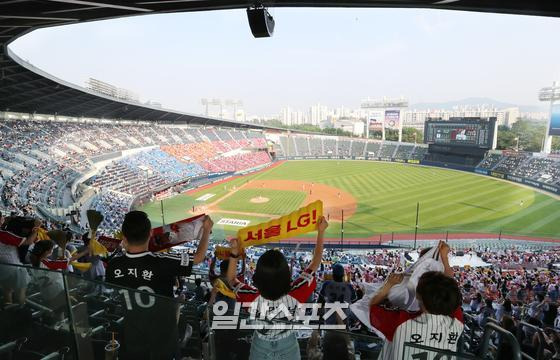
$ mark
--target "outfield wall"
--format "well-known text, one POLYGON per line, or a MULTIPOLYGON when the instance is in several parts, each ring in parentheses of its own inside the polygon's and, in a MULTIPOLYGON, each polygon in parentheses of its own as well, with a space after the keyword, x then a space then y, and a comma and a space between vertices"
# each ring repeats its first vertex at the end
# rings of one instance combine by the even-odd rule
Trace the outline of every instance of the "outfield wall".
POLYGON ((338 156, 291 156, 287 157, 279 155, 278 160, 320 160, 324 159, 329 160, 361 160, 378 161, 402 163, 430 166, 477 173, 478 174, 484 175, 526 185, 531 187, 549 192, 556 195, 560 194, 560 186, 543 183, 535 180, 486 169, 482 168, 465 166, 460 165, 413 159, 403 159, 372 157, 360 157, 354 156, 350 157, 338 156))
POLYGON ((540 182, 535 180, 503 173, 501 172, 490 170, 483 168, 475 168, 473 172, 480 174, 501 179, 509 180, 509 181, 522 184, 556 194, 560 194, 560 187, 540 182))

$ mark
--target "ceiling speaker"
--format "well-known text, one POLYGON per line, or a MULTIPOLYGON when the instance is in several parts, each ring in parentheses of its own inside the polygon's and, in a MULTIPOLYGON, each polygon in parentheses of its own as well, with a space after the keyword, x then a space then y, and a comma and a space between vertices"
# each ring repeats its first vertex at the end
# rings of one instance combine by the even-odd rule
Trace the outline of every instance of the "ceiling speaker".
POLYGON ((247 8, 247 14, 249 23, 252 33, 255 38, 271 37, 274 31, 275 22, 273 18, 269 13, 264 7, 260 7, 256 8, 247 8))

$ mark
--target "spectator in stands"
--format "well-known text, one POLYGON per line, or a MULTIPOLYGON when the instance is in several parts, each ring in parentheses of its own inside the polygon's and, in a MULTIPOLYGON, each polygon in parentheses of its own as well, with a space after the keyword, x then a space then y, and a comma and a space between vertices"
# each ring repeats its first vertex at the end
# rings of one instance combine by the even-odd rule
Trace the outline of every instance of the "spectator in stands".
POLYGON ((548 296, 549 296, 552 302, 556 302, 560 296, 559 288, 558 284, 550 284, 548 292, 548 296))
POLYGON ((508 298, 507 298, 502 301, 497 303, 496 316, 496 320, 501 323, 502 318, 505 316, 512 317, 513 313, 512 304, 510 299, 508 298))
POLYGON ((469 307, 470 305, 470 311, 474 313, 478 313, 479 310, 482 303, 482 296, 480 293, 476 293, 476 295, 472 298, 469 307))
POLYGON ((203 225, 203 234, 195 254, 191 255, 184 253, 180 256, 169 254, 148 252, 151 229, 151 223, 146 213, 139 211, 130 211, 125 217, 122 227, 123 241, 126 251, 123 255, 112 258, 107 268, 107 281, 132 288, 150 285, 156 294, 172 297, 176 276, 186 276, 190 274, 193 265, 201 262, 205 259, 210 233, 213 223, 209 216, 205 217, 203 225), (127 268, 136 268, 151 274, 150 276, 143 277, 139 275, 128 274, 127 268))
MULTIPOLYGON (((72 245, 68 244, 68 238, 66 233, 59 230, 49 232, 49 237, 54 243, 54 247, 49 258, 51 260, 66 260, 70 262, 73 252, 76 252, 76 248, 72 245)), ((67 268, 69 272, 73 272, 73 267, 69 264, 67 268)))
POLYGON ((552 329, 547 329, 549 330, 545 332, 545 336, 547 336, 547 343, 551 352, 551 359, 554 360, 559 360, 560 358, 560 334, 552 329))
MULTIPOLYGON (((193 265, 201 262, 205 259, 210 234, 213 224, 209 216, 204 217, 202 237, 194 255, 185 252, 180 255, 176 255, 164 253, 153 253, 148 251, 151 232, 151 223, 146 213, 139 211, 132 211, 126 214, 122 227, 123 241, 126 251, 123 255, 117 256, 110 261, 107 268, 107 281, 114 284, 166 297, 172 298, 176 277, 190 275, 193 265)), ((178 341, 178 303, 152 298, 148 301, 140 304, 129 299, 138 299, 139 294, 128 295, 127 307, 128 313, 125 317, 124 332, 125 341, 123 358, 128 359, 148 358, 153 359, 168 359, 172 358, 177 349, 178 341)))
POLYGON ((553 302, 549 299, 547 299, 547 309, 545 309, 543 319, 543 323, 548 327, 553 327, 554 325, 554 321, 557 314, 558 304, 555 302, 553 302))
MULTIPOLYGON (((213 286, 208 304, 211 306, 218 302, 225 302, 227 309, 226 316, 234 316, 235 300, 235 295, 229 286, 229 282, 227 278, 227 274, 229 265, 229 259, 222 260, 219 265, 220 273, 216 274, 214 270, 216 259, 214 256, 210 265, 209 272, 209 279, 213 286)), ((225 360, 236 359, 239 353, 249 353, 239 341, 238 343, 236 334, 229 330, 223 329, 215 329, 215 352, 217 360, 225 360)))
POLYGON ((0 232, 0 285, 3 291, 3 304, 9 304, 15 302, 21 305, 25 302, 25 293, 29 280, 28 272, 22 267, 22 263, 18 251, 18 247, 27 247, 35 242, 37 237, 38 231, 41 225, 41 221, 36 218, 30 233, 27 237, 18 236, 7 229, 11 229, 10 221, 18 221, 13 218, 7 218, 2 225, 0 232), (2 266, 1 263, 10 264, 19 266, 2 266))
POLYGON ((463 329, 461 309, 462 297, 456 281, 443 273, 435 271, 430 271, 423 274, 419 280, 416 290, 416 295, 421 309, 420 313, 410 313, 404 310, 394 311, 389 311, 378 306, 388 295, 391 288, 403 281, 403 275, 394 273, 389 276, 385 284, 379 292, 383 295, 376 298, 378 303, 372 302, 372 316, 376 316, 387 322, 387 339, 380 355, 380 359, 400 360, 425 351, 412 348, 405 349, 404 342, 409 342, 446 350, 456 351, 458 341, 463 329))
MULTIPOLYGON (((506 341, 502 334, 498 339, 498 351, 499 355, 495 360, 510 360, 513 358, 513 354, 511 345, 506 341)), ((509 316, 506 315, 501 318, 500 324, 503 329, 515 335, 516 333, 516 326, 514 320, 509 316)))
POLYGON ((537 319, 542 322, 544 318, 544 312, 548 310, 548 304, 545 299, 545 297, 542 293, 538 293, 536 296, 534 301, 529 304, 529 308, 528 315, 533 318, 537 319))
POLYGON ((101 281, 104 279, 106 272, 102 257, 98 255, 94 255, 91 253, 89 245, 90 245, 89 233, 85 232, 82 237, 83 246, 78 249, 77 253, 72 258, 72 260, 77 260, 80 262, 91 263, 91 267, 86 271, 81 274, 86 278, 92 280, 101 281))
POLYGON ((32 272, 33 280, 40 291, 41 296, 46 305, 53 311, 57 320, 61 320, 67 305, 66 297, 62 275, 53 271, 47 271, 47 266, 43 263, 48 260, 53 251, 55 244, 50 240, 42 240, 35 243, 32 250, 30 252, 30 262, 34 268, 45 269, 45 271, 36 271, 32 272))
POLYGON ((558 307, 557 308, 557 315, 554 321, 554 328, 560 331, 560 306, 558 307))
POLYGON ((195 284, 196 286, 194 291, 195 295, 194 296, 194 300, 200 302, 204 301, 207 291, 206 287, 202 286, 202 279, 200 278, 196 278, 195 280, 195 284))
MULTIPOLYGON (((315 330, 312 333, 307 345, 307 358, 310 360, 354 360, 355 358, 354 347, 348 335, 332 331, 327 331, 322 340, 319 331, 315 330)), ((343 325, 344 323, 337 314, 335 317, 336 323, 343 325)))
POLYGON ((517 293, 517 299, 522 302, 523 302, 526 300, 528 291, 527 288, 527 284, 521 284, 519 289, 517 293))
MULTIPOLYGON (((356 300, 356 293, 350 282, 344 282, 344 278, 345 272, 344 267, 340 264, 334 264, 332 268, 332 274, 333 280, 328 280, 324 282, 319 293, 319 303, 331 303, 338 302, 350 304, 356 300)), ((334 315, 325 320, 326 324, 336 324, 336 318, 334 315)), ((349 309, 346 309, 347 314, 349 309)))
POLYGON ((486 324, 488 320, 489 317, 495 318, 495 311, 493 307, 493 300, 489 298, 488 297, 485 301, 485 306, 481 309, 480 313, 477 318, 479 326, 483 328, 486 324))
MULTIPOLYGON (((237 239, 231 240, 231 255, 227 274, 228 280, 233 288, 238 302, 254 304, 258 313, 265 306, 270 311, 266 314, 259 314, 258 318, 262 315, 267 316, 280 308, 286 308, 292 312, 297 308, 299 303, 306 302, 315 289, 316 285, 315 273, 319 267, 322 261, 324 234, 328 224, 327 220, 322 216, 318 225, 317 240, 312 260, 308 267, 292 283, 289 264, 281 251, 275 250, 267 250, 258 260, 253 278, 255 287, 239 282, 236 278, 238 258, 240 254, 237 239)), ((274 328, 270 326, 255 331, 251 345, 250 359, 254 360, 272 357, 290 359, 300 359, 300 352, 298 343, 293 330, 274 328)), ((276 318, 280 320, 285 316, 281 310, 276 318)), ((265 321, 265 325, 271 325, 265 321)))

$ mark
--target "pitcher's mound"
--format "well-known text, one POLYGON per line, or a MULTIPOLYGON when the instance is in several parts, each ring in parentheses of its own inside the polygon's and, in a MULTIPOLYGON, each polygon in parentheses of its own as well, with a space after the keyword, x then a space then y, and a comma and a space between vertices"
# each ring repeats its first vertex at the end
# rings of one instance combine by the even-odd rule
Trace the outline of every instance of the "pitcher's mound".
POLYGON ((249 201, 252 203, 256 203, 259 204, 268 202, 269 200, 269 198, 264 197, 260 196, 258 197, 253 198, 249 201))

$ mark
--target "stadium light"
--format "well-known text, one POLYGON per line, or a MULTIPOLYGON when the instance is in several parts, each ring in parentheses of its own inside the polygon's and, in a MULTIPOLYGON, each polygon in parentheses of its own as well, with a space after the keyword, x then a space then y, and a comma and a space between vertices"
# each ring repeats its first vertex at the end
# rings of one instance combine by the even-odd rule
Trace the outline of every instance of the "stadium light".
POLYGON ((546 129, 546 133, 543 144, 542 152, 547 153, 547 154, 551 152, 552 141, 551 126, 551 122, 553 111, 554 102, 560 100, 560 84, 555 80, 552 85, 553 86, 542 88, 539 92, 539 101, 546 101, 550 102, 550 115, 547 124, 546 129))
POLYGON ((554 82, 553 85, 554 86, 542 88, 539 93, 539 100, 542 101, 553 101, 560 100, 560 85, 558 82, 554 82))

